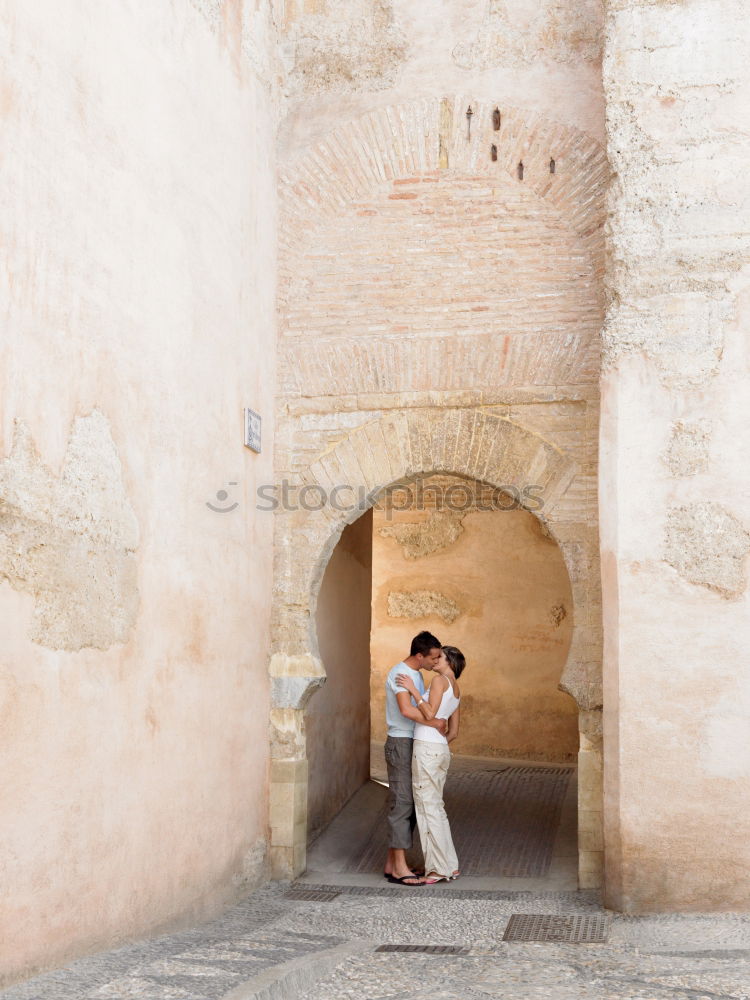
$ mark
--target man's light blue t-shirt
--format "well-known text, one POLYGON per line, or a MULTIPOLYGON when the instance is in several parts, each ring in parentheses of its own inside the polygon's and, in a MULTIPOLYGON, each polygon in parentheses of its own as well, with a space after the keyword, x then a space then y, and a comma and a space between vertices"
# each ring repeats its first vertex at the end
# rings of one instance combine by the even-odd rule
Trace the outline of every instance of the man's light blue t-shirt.
MULTIPOLYGON (((423 679, 420 672, 409 667, 402 661, 391 669, 387 676, 385 685, 386 697, 386 719, 388 736, 407 738, 413 738, 415 726, 414 721, 403 716, 398 705, 397 692, 407 693, 405 688, 396 685, 395 679, 397 675, 404 673, 410 676, 420 694, 424 695, 425 689, 423 679)), ((412 705, 416 704, 412 696, 411 701, 412 705)))

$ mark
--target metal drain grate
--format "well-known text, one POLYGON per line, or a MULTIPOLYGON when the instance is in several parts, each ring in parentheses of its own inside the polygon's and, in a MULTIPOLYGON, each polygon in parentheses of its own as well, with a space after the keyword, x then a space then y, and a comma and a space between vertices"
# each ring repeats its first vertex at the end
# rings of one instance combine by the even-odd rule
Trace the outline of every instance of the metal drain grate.
POLYGON ((585 943, 604 943, 608 939, 609 921, 605 915, 579 915, 569 916, 534 914, 512 914, 502 939, 506 941, 523 941, 585 943))
POLYGON ((376 952, 400 953, 415 953, 449 955, 467 955, 470 949, 462 946, 432 945, 386 944, 380 946, 375 949, 376 952))
POLYGON ((283 893, 283 898, 291 900, 304 901, 329 902, 338 897, 339 892, 334 890, 306 889, 302 888, 292 888, 283 893))

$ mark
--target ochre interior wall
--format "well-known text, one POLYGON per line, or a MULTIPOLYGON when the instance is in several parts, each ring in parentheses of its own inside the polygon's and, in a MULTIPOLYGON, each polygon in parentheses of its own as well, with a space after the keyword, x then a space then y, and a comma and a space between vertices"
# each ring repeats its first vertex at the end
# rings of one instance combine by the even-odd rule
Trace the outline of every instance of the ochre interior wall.
POLYGON ((427 510, 380 510, 375 511, 373 542, 372 678, 371 683, 373 739, 384 739, 384 677, 391 666, 408 654, 411 636, 426 627, 444 643, 460 647, 468 659, 463 681, 463 708, 460 737, 453 749, 460 753, 573 762, 578 748, 578 713, 575 701, 557 688, 569 648, 574 614, 570 584, 561 552, 534 515, 522 509, 443 515, 427 510), (406 546, 391 534, 406 526, 420 526, 427 538, 427 554, 412 556, 420 536, 410 533, 406 546))

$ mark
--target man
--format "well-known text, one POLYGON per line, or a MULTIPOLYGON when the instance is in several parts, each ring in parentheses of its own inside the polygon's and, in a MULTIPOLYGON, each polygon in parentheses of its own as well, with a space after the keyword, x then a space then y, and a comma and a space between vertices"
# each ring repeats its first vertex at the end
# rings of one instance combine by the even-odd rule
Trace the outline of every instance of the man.
POLYGON ((431 669, 440 658, 441 646, 438 638, 424 630, 412 640, 409 656, 390 670, 385 683, 387 736, 385 746, 385 756, 389 786, 389 847, 384 872, 389 881, 408 886, 425 885, 423 878, 415 875, 406 862, 405 851, 411 847, 414 827, 416 823, 412 790, 412 752, 414 728, 416 722, 432 726, 445 732, 445 720, 427 721, 406 689, 396 684, 396 676, 405 673, 411 677, 421 696, 425 689, 420 669, 431 669))

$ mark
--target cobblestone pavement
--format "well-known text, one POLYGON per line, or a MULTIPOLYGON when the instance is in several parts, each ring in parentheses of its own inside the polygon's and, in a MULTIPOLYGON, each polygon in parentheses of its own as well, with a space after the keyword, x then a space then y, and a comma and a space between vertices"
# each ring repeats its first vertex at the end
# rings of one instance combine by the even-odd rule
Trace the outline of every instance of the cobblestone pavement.
MULTIPOLYGON (((495 817, 496 838, 466 845, 463 861, 480 865, 486 857, 529 854, 537 868, 548 868, 543 877, 478 877, 467 868, 459 881, 414 889, 389 885, 380 877, 383 843, 372 850, 384 789, 370 782, 309 851, 311 868, 298 886, 308 893, 327 885, 335 895, 326 902, 288 898, 289 883, 271 883, 208 924, 89 957, 1 992, 0 1000, 321 1000, 537 1000, 662 1000, 668 998, 699 1000, 750 1000, 750 915, 632 918, 604 912, 596 892, 569 892, 576 883, 575 779, 558 769, 456 757, 453 763, 455 796, 452 812, 456 834, 480 824, 482 810, 495 817), (529 943, 502 940, 511 914, 596 917, 604 922, 609 933, 605 944, 529 943), (379 945, 459 946, 461 955, 377 952, 379 945), (520 787, 523 793, 510 811, 527 820, 504 828, 497 818, 520 787), (363 844, 371 856, 361 873, 363 844), (494 793, 497 808, 486 808, 489 793, 494 793), (524 794, 531 804, 524 812, 524 794)), ((528 865, 517 865, 516 875, 527 874, 528 865)))
POLYGON ((1 1000, 210 1000, 283 1000, 472 1000, 492 998, 507 1000, 622 1000, 675 998, 679 1000, 750 1000, 750 915, 627 917, 611 914, 607 944, 514 943, 501 940, 511 913, 588 914, 603 913, 594 893, 462 892, 458 884, 417 890, 384 886, 377 891, 345 889, 331 903, 284 899, 285 883, 269 885, 207 925, 85 959, 0 993, 1 1000), (376 953, 379 944, 462 945, 469 952, 459 956, 416 953, 376 953))

